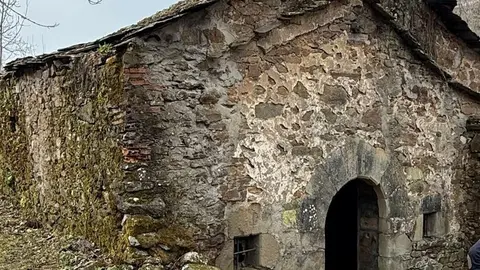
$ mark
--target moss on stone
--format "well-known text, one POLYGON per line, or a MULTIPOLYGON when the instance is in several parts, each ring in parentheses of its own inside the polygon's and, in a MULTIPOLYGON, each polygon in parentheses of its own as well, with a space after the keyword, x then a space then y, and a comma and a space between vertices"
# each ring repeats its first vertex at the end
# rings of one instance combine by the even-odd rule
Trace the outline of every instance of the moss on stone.
POLYGON ((297 211, 295 210, 286 210, 282 212, 282 218, 283 222, 286 226, 293 227, 297 224, 297 211))
MULTIPOLYGON (((121 226, 122 215, 117 208, 117 196, 123 192, 123 184, 128 178, 122 168, 124 162, 119 141, 124 128, 118 117, 124 114, 125 100, 122 59, 117 56, 106 59, 101 55, 93 53, 79 58, 72 63, 69 69, 54 77, 48 72, 39 72, 2 81, 0 97, 0 137, 4 142, 0 147, 0 188, 2 193, 12 195, 23 209, 28 218, 34 218, 53 227, 62 233, 82 236, 95 243, 109 253, 119 262, 132 257, 135 253, 129 246, 128 237, 149 233, 154 236, 148 244, 152 249, 151 253, 158 255, 168 261, 176 259, 179 255, 195 247, 193 233, 183 226, 173 224, 167 219, 155 219, 144 216, 135 216, 127 218, 122 231, 121 226), (10 126, 12 113, 16 122, 14 131, 10 126), (169 250, 162 250, 161 246, 166 246, 169 250)), ((144 202, 152 198, 150 193, 138 192, 134 195, 144 202)))
POLYGON ((112 109, 120 110, 123 103, 123 70, 120 58, 114 57, 108 58, 105 64, 98 66, 101 56, 96 54, 91 54, 76 60, 69 71, 63 76, 47 79, 39 77, 38 73, 3 82, 0 98, 0 138, 5 141, 0 148, 0 174, 3 178, 2 192, 13 194, 25 211, 26 215, 36 217, 65 233, 84 236, 106 250, 116 258, 121 259, 126 246, 121 237, 119 226, 121 217, 116 210, 116 205, 114 196, 116 183, 121 182, 124 176, 121 166, 123 159, 118 142, 121 127, 112 125, 112 109), (27 89, 23 92, 15 94, 13 90, 20 82, 24 88, 44 86, 44 89, 37 89, 38 99, 50 101, 36 104, 42 108, 49 123, 45 130, 29 130, 27 135, 25 124, 26 112, 22 109, 25 105, 19 106, 18 98, 23 98, 22 103, 32 91, 27 89), (42 168, 43 175, 32 175, 32 160, 29 151, 38 151, 38 149, 28 149, 27 138, 33 132, 46 134, 48 141, 40 147, 47 153, 49 160, 42 168), (89 115, 93 121, 83 121, 79 114, 82 104, 89 104, 89 115), (8 126, 12 112, 16 114, 17 123, 14 131, 8 126), (62 106, 56 106, 52 100, 62 100, 62 106), (7 180, 13 178, 16 190, 12 190, 12 181, 7 180))
POLYGON ((174 226, 170 226, 160 229, 157 233, 159 237, 159 242, 167 246, 172 247, 176 249, 182 249, 189 250, 194 248, 195 244, 192 234, 188 230, 183 227, 179 225, 175 225, 171 224, 174 226))
MULTIPOLYGON (((157 219, 147 216, 136 215, 138 216, 130 216, 125 220, 123 228, 123 240, 127 245, 129 242, 129 237, 134 237, 143 250, 148 250, 149 254, 154 256, 166 264, 171 263, 178 259, 179 256, 195 248, 195 244, 193 234, 189 229, 179 224, 172 224, 171 220, 161 219, 157 219)), ((129 248, 127 251, 127 256, 129 260, 134 260, 139 259, 137 251, 133 248, 129 248)))
POLYGON ((27 140, 24 119, 24 112, 19 105, 18 96, 15 92, 16 82, 13 78, 7 80, 3 80, 0 84, 0 137, 2 141, 0 148, 0 175, 3 180, 0 188, 2 193, 12 195, 18 199, 24 191, 17 183, 31 182, 31 164, 28 157, 27 140))
POLYGON ((142 234, 156 231, 161 228, 162 224, 159 221, 147 216, 132 216, 128 218, 127 219, 123 227, 124 231, 124 235, 127 239, 128 237, 129 236, 134 236, 142 234))
POLYGON ((132 236, 143 239, 142 236, 148 236, 150 242, 154 241, 157 244, 161 244, 168 247, 173 250, 187 250, 192 249, 195 245, 192 233, 186 228, 180 225, 168 223, 168 221, 155 219, 147 216, 132 216, 126 219, 123 229, 124 229, 123 234, 126 242, 128 242, 128 237, 132 236))
POLYGON ((118 135, 111 124, 110 108, 121 106, 123 94, 123 85, 120 61, 114 59, 109 61, 94 74, 88 72, 88 67, 93 66, 91 62, 86 65, 79 64, 67 75, 72 78, 67 82, 74 82, 82 80, 82 76, 88 76, 84 79, 85 88, 79 88, 76 83, 68 86, 68 90, 63 92, 70 107, 75 110, 74 105, 83 91, 87 91, 86 101, 91 104, 94 124, 79 121, 76 115, 65 112, 63 107, 57 110, 52 120, 52 125, 57 127, 56 133, 63 141, 61 152, 66 156, 56 163, 50 172, 49 179, 63 179, 57 182, 59 186, 57 190, 64 190, 70 192, 58 192, 55 202, 63 202, 62 211, 67 211, 63 215, 70 218, 63 220, 63 227, 66 232, 85 236, 107 250, 116 257, 120 257, 125 246, 118 233, 119 217, 116 212, 115 204, 111 188, 114 183, 123 179, 123 173, 121 169, 122 157, 117 141, 118 135))

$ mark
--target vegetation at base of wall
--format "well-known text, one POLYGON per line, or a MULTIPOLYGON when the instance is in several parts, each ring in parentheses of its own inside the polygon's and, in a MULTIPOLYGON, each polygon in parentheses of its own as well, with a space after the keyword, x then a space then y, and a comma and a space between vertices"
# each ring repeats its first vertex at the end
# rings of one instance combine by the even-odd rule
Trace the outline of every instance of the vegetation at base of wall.
MULTIPOLYGON (((32 93, 21 93, 14 95, 15 84, 11 82, 0 91, 0 109, 1 125, 0 138, 5 141, 0 148, 0 174, 3 178, 2 193, 12 195, 16 198, 29 217, 40 219, 45 224, 50 225, 66 234, 81 235, 92 241, 110 253, 115 259, 121 259, 126 248, 119 229, 121 217, 116 210, 114 194, 119 181, 123 181, 122 156, 118 143, 121 127, 112 125, 112 119, 121 109, 123 98, 123 77, 121 60, 116 57, 109 58, 103 66, 95 67, 102 56, 98 54, 92 54, 76 61, 64 76, 46 80, 41 83, 57 90, 51 91, 40 89, 38 94, 44 100, 51 100, 37 106, 44 106, 50 113, 38 117, 46 117, 48 121, 47 130, 37 130, 31 129, 27 132, 44 132, 48 138, 46 144, 40 147, 46 151, 49 160, 43 166, 43 175, 33 175, 32 170, 33 161, 31 152, 39 149, 29 149, 28 140, 32 134, 27 134, 25 127, 25 112, 19 108, 18 98, 32 93), (18 121, 16 131, 9 128, 10 111, 17 113, 18 121), (53 100, 61 100, 62 106, 55 106, 53 100)), ((30 79, 41 80, 40 76, 22 81, 24 87, 32 87, 30 79)))

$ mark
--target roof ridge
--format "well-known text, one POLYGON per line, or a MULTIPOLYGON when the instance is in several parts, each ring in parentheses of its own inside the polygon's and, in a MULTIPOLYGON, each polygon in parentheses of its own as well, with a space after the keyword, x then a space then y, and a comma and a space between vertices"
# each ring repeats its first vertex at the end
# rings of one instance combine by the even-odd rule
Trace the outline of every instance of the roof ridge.
POLYGON ((58 49, 53 52, 36 56, 29 56, 15 59, 5 64, 4 70, 8 72, 17 70, 24 67, 44 65, 46 60, 58 58, 65 58, 66 56, 94 50, 106 43, 114 45, 122 44, 125 40, 142 32, 161 25, 203 8, 221 0, 183 0, 171 6, 139 21, 135 24, 125 27, 105 36, 90 42, 82 43, 58 49))

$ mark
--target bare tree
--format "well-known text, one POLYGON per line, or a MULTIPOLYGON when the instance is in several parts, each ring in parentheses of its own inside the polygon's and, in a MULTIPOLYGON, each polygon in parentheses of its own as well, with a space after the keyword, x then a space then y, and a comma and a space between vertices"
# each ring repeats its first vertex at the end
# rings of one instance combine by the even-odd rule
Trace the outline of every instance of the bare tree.
POLYGON ((0 68, 6 60, 16 57, 24 56, 30 54, 34 54, 34 44, 25 39, 21 35, 22 29, 30 24, 38 27, 49 28, 55 27, 59 24, 54 24, 50 25, 42 24, 29 18, 28 15, 29 0, 25 0, 24 9, 23 11, 19 11, 22 7, 20 0, 0 0, 0 68))
MULTIPOLYGON (((22 29, 29 24, 40 27, 47 28, 52 28, 58 26, 58 24, 43 24, 31 19, 28 15, 29 0, 25 0, 23 11, 19 11, 22 7, 20 0, 0 0, 0 67, 2 67, 6 60, 16 57, 35 54, 35 46, 33 42, 25 39, 21 36, 22 29)), ((94 5, 99 4, 104 0, 88 0, 88 3, 94 5)), ((42 44, 44 47, 43 40, 43 36, 42 39, 42 44)))

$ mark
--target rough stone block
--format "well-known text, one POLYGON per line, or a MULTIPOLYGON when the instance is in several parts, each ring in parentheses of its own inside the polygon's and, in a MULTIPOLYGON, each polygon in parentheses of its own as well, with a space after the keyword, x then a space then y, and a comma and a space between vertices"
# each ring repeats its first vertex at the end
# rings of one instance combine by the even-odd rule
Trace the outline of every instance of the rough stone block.
POLYGON ((298 81, 294 87, 293 90, 294 94, 295 93, 300 97, 306 99, 307 99, 311 96, 310 95, 307 89, 302 82, 298 81))
POLYGON ((466 129, 469 131, 480 131, 480 116, 472 116, 468 118, 466 122, 466 129))
POLYGON ((311 231, 318 230, 320 225, 320 220, 318 219, 317 212, 317 207, 316 200, 314 199, 305 199, 302 203, 300 210, 299 217, 299 226, 302 230, 307 231, 311 231))
POLYGON ((422 200, 421 209, 422 213, 426 214, 427 213, 432 213, 441 211, 442 207, 442 198, 440 194, 435 194, 437 195, 430 195, 426 197, 422 200))
POLYGON ((398 259, 387 257, 379 257, 378 260, 378 269, 383 270, 402 270, 406 269, 405 266, 405 262, 402 261, 398 259))
POLYGON ((185 265, 180 269, 185 270, 220 270, 222 269, 212 266, 211 266, 200 264, 188 264, 186 265, 185 265))
POLYGON ((261 103, 255 106, 255 115, 257 118, 266 120, 272 118, 273 118, 282 114, 284 106, 280 104, 265 103, 261 103))
POLYGON ((413 241, 419 241, 423 239, 423 225, 424 227, 423 220, 423 215, 420 215, 416 217, 415 227, 413 241))
POLYGON ((321 95, 321 100, 325 102, 326 104, 334 106, 341 106, 346 104, 348 99, 348 95, 343 86, 339 85, 324 85, 324 91, 322 97, 321 95))
POLYGON ((277 240, 272 235, 268 234, 259 234, 258 257, 258 266, 267 268, 268 269, 274 269, 280 255, 280 246, 277 240))
POLYGON ((383 257, 388 257, 392 258, 395 257, 409 254, 412 250, 412 243, 406 234, 400 234, 395 236, 383 234, 379 234, 379 255, 383 257))

